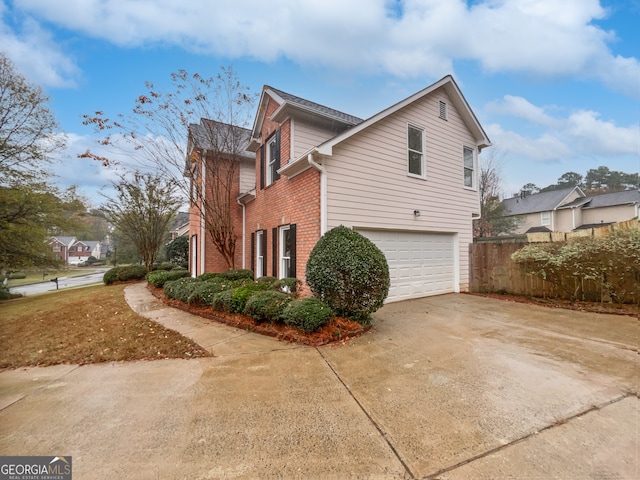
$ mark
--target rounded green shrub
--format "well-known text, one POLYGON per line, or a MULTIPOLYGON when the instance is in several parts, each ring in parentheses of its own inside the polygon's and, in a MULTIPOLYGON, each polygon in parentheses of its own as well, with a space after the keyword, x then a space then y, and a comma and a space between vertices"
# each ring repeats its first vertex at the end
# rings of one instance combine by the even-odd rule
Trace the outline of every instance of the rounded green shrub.
POLYGON ((106 284, 111 284, 118 281, 140 280, 144 279, 147 273, 147 269, 141 265, 131 265, 129 266, 115 267, 107 271, 103 276, 103 282, 106 284))
POLYGON ((270 288, 281 292, 290 294, 294 296, 294 297, 298 295, 302 283, 298 278, 285 277, 287 278, 277 279, 271 284, 270 288))
POLYGON ((260 323, 265 322, 282 323, 282 316, 284 309, 292 302, 292 297, 284 293, 272 290, 260 291, 255 293, 247 300, 244 312, 246 315, 250 316, 260 323))
POLYGON ((212 279, 207 281, 202 281, 194 285, 193 289, 187 301, 190 304, 213 305, 213 300, 216 294, 234 287, 231 282, 221 279, 212 279))
POLYGON ((388 294, 390 283, 388 264, 384 255, 371 241, 362 235, 344 226, 339 226, 325 233, 317 243, 311 252, 306 267, 306 280, 315 296, 328 304, 337 315, 353 318, 362 323, 368 323, 371 314, 380 308, 388 294))
POLYGON ((235 288, 233 292, 232 299, 232 313, 243 313, 247 302, 252 295, 259 291, 264 291, 269 286, 266 284, 259 284, 255 282, 248 284, 235 288))
POLYGON ((230 280, 238 280, 245 279, 254 280, 254 274, 252 270, 244 269, 231 269, 226 271, 219 274, 220 277, 230 280))
POLYGON ((184 277, 171 281, 167 281, 164 285, 164 293, 167 298, 178 300, 187 303, 189 298, 193 292, 201 282, 199 279, 190 277, 184 277))
POLYGON ((212 305, 213 309, 219 311, 229 313, 233 313, 232 306, 232 299, 235 289, 229 289, 215 294, 212 300, 212 305))
POLYGON ((331 308, 325 303, 315 298, 304 298, 304 299, 292 301, 283 311, 282 316, 285 324, 299 328, 307 332, 312 332, 320 328, 329 322, 333 314, 331 308))
POLYGON ((152 271, 164 270, 168 271, 173 269, 176 265, 170 262, 164 262, 162 263, 154 263, 152 266, 152 271))
POLYGON ((188 277, 191 274, 185 270, 173 270, 169 271, 163 270, 156 270, 148 273, 146 276, 148 282, 155 287, 163 287, 166 282, 176 280, 180 278, 188 277))
POLYGON ((24 279, 27 277, 26 273, 18 272, 12 272, 14 273, 10 273, 7 278, 11 280, 12 279, 24 279))
POLYGON ((277 281, 277 278, 272 276, 263 276, 256 279, 256 283, 269 285, 273 284, 273 282, 277 281))
POLYGON ((203 281, 207 281, 215 278, 219 278, 221 274, 220 273, 216 273, 206 272, 208 273, 204 273, 197 277, 199 279, 203 281))

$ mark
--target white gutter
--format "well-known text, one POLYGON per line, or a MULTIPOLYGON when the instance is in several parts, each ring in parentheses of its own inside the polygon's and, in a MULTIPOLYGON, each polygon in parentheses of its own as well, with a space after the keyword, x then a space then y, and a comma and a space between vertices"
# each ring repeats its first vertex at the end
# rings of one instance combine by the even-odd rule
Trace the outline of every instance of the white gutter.
POLYGON ((205 149, 202 157, 201 180, 201 196, 200 203, 201 201, 200 211, 201 215, 200 222, 200 259, 200 274, 205 273, 205 237, 206 239, 205 230, 205 217, 206 193, 206 151, 205 149))
POLYGON ((237 203, 242 206, 242 269, 245 269, 245 261, 246 229, 246 205, 242 203, 239 199, 236 199, 237 203))
POLYGON ((320 220, 320 235, 322 236, 327 230, 327 185, 326 170, 324 166, 314 161, 313 156, 314 150, 308 154, 307 159, 309 164, 320 172, 320 220))

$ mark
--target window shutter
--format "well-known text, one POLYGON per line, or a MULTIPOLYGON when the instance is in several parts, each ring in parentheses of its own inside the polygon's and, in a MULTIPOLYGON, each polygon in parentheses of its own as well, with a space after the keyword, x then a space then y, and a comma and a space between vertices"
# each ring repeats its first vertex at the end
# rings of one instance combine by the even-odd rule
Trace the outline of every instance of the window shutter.
POLYGON ((265 165, 264 150, 264 146, 260 146, 260 161, 259 170, 260 180, 259 185, 260 183, 260 189, 264 189, 265 175, 264 176, 265 165))
POLYGON ((278 228, 274 227, 272 230, 272 269, 272 276, 278 277, 277 269, 278 263, 278 228))
POLYGON ((280 150, 281 152, 281 144, 280 140, 281 136, 281 131, 282 130, 278 129, 275 134, 275 160, 274 158, 275 169, 273 181, 275 181, 280 178, 280 174, 276 171, 280 169, 281 163, 281 158, 280 160, 281 155, 280 150))
POLYGON ((251 235, 251 244, 250 242, 251 248, 251 268, 254 272, 254 276, 255 278, 255 273, 257 270, 255 254, 255 232, 252 232, 251 235))
POLYGON ((289 247, 290 255, 290 277, 296 278, 296 224, 290 224, 290 232, 289 239, 290 243, 289 247))
POLYGON ((267 237, 266 230, 261 231, 263 232, 261 238, 262 243, 261 250, 263 259, 262 260, 262 269, 263 275, 267 275, 267 237))

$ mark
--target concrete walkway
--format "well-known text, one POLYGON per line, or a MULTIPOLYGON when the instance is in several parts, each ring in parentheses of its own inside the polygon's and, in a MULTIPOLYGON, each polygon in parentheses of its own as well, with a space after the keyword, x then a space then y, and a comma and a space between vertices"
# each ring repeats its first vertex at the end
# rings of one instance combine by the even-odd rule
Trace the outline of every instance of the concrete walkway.
POLYGON ((637 318, 560 311, 464 295, 448 295, 388 305, 376 314, 375 329, 345 345, 314 348, 294 345, 211 322, 161 305, 140 284, 126 288, 126 298, 136 311, 190 337, 214 353, 214 358, 22 369, 0 372, 0 455, 73 455, 74 479, 341 478, 640 478, 639 338, 637 318))

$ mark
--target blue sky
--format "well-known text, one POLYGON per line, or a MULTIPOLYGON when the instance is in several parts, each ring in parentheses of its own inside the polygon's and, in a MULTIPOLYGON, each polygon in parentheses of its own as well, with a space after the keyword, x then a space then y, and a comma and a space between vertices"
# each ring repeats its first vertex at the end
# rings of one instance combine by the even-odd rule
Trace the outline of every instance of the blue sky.
POLYGON ((568 170, 582 174, 603 164, 616 171, 639 172, 640 163, 640 0, 405 0, 270 0, 188 0, 0 0, 0 47, 29 80, 42 86, 51 99, 51 107, 68 139, 68 151, 62 153, 56 169, 60 185, 76 184, 96 206, 102 199, 96 193, 114 174, 88 160, 76 159, 76 155, 96 146, 93 131, 82 124, 82 115, 101 110, 111 115, 130 111, 146 80, 160 86, 169 84, 170 73, 182 69, 210 77, 220 72, 220 67, 232 65, 245 85, 258 93, 265 83, 305 98, 365 118, 423 88, 447 74, 453 74, 502 158, 503 191, 508 196, 530 181, 543 188, 568 170))

